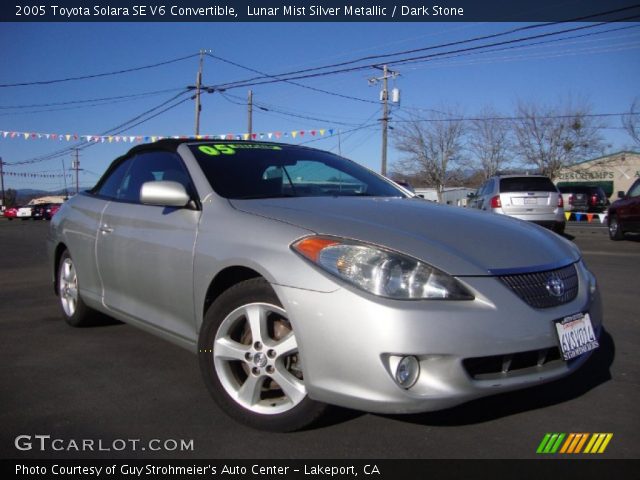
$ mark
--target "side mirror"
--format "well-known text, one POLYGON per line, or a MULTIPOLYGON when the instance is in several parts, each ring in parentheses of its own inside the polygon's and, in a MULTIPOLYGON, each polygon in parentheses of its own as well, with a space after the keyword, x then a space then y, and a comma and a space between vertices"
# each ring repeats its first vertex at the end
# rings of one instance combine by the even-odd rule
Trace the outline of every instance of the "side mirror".
POLYGON ((621 199, 625 198, 625 192, 623 191, 618 191, 617 196, 620 200, 621 199))
POLYGON ((150 181, 144 183, 141 188, 140 195, 140 199, 141 203, 148 205, 171 207, 184 207, 189 203, 190 198, 182 184, 172 181, 150 181))

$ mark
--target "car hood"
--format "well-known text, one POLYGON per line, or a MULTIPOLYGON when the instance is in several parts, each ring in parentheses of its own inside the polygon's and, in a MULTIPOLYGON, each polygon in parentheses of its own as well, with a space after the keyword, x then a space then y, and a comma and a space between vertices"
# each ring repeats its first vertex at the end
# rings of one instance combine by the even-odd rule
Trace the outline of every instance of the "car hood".
POLYGON ((426 262, 452 275, 471 276, 550 269, 576 261, 580 258, 579 250, 573 244, 553 233, 535 225, 496 214, 436 204, 413 198, 347 197, 304 197, 249 200, 230 200, 232 206, 241 211, 289 223, 321 234, 338 236, 380 245, 426 262))

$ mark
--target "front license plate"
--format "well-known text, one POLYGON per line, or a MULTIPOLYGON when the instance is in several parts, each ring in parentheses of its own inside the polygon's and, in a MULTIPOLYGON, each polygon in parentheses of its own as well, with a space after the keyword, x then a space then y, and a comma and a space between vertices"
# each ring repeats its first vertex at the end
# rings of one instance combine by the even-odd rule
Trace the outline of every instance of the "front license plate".
POLYGON ((587 352, 598 348, 599 344, 595 334, 589 314, 584 314, 581 313, 566 317, 556 322, 555 325, 563 358, 566 361, 577 357, 587 352))

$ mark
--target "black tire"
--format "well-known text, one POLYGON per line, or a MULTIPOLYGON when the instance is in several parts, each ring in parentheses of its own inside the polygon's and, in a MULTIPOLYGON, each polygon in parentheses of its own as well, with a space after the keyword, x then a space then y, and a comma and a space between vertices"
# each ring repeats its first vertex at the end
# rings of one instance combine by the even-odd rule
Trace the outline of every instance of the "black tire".
POLYGON ((199 364, 204 381, 211 395, 224 412, 236 420, 257 429, 282 432, 299 430, 312 424, 325 412, 327 405, 311 400, 306 393, 302 371, 298 366, 297 341, 282 305, 268 282, 262 278, 254 278, 242 282, 230 288, 220 295, 206 312, 199 337, 199 364), (249 321, 250 312, 259 312, 264 321, 256 334, 249 321), (224 344, 232 347, 234 354, 223 355, 224 344), (275 380, 281 377, 289 388, 283 389, 275 380), (247 394, 245 400, 242 394, 243 389, 247 394), (294 393, 289 395, 286 390, 294 393))
POLYGON ((558 234, 559 235, 563 235, 565 231, 565 228, 566 224, 564 223, 556 223, 553 228, 554 232, 558 234))
POLYGON ((624 234, 620 224, 619 223, 617 217, 614 215, 610 215, 608 222, 608 226, 609 236, 611 240, 618 241, 624 239, 624 234))
POLYGON ((75 271, 75 266, 69 253, 66 249, 61 256, 56 272, 56 286, 60 309, 63 317, 68 324, 74 327, 84 327, 94 325, 96 320, 96 312, 86 306, 79 293, 77 275, 75 271))

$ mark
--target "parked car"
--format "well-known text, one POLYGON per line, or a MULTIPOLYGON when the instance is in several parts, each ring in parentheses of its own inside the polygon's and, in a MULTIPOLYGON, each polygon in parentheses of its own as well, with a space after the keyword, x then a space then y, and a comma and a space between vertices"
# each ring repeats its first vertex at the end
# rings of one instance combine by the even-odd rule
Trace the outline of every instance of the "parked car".
POLYGON ((607 196, 602 187, 586 185, 558 186, 559 190, 562 194, 564 202, 564 207, 566 211, 590 212, 600 213, 606 211, 609 204, 607 196))
POLYGON ((8 207, 4 210, 3 215, 3 216, 9 220, 12 220, 17 217, 17 213, 19 208, 18 206, 13 206, 15 207, 8 207))
POLYGON ((35 220, 41 219, 42 220, 51 220, 52 216, 59 210, 61 204, 53 203, 43 203, 35 206, 32 211, 32 218, 35 220))
POLYGON ((566 221, 564 214, 564 204, 562 196, 551 180, 547 176, 533 175, 507 175, 490 177, 469 201, 469 207, 504 215, 538 224, 551 229, 560 234, 564 232, 566 221))
POLYGON ((41 203, 43 204, 38 204, 33 206, 32 208, 32 212, 31 217, 33 220, 41 220, 45 218, 45 211, 49 204, 41 203))
POLYGON ((609 235, 612 240, 622 240, 626 233, 640 233, 640 178, 635 181, 626 194, 622 191, 618 192, 619 199, 612 203, 608 210, 608 219, 609 235))
MULTIPOLYGON (((114 161, 94 188, 70 198, 52 219, 48 239, 52 277, 63 318, 73 326, 89 325, 96 310, 158 335, 197 353, 204 382, 218 405, 233 418, 257 428, 280 431, 300 429, 315 421, 329 404, 382 413, 410 413, 442 409, 480 397, 537 385, 566 376, 580 367, 598 345, 603 313, 596 280, 572 243, 537 226, 496 215, 429 203, 409 196, 391 182, 357 164, 330 153, 299 146, 258 142, 164 140, 136 147, 114 161)), ((155 359, 148 358, 150 372, 155 359)))
POLYGON ((62 205, 63 204, 57 203, 52 203, 45 211, 45 219, 47 220, 51 220, 54 215, 58 212, 62 205))
POLYGON ((28 206, 23 206, 18 208, 17 214, 17 218, 19 218, 23 220, 27 220, 31 218, 32 216, 33 209, 33 205, 26 205, 28 206))

